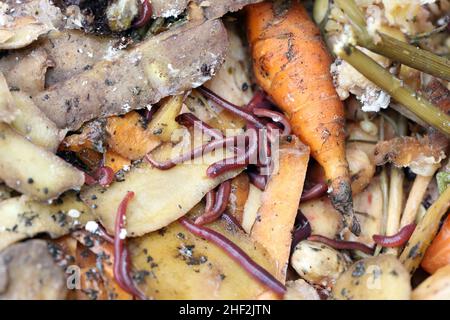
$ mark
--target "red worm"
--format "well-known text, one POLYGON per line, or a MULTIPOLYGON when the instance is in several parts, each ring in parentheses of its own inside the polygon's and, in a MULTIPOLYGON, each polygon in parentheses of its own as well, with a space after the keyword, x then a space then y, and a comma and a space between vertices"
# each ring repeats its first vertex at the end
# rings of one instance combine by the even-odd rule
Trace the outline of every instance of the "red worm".
POLYGON ((151 106, 151 108, 146 110, 145 115, 145 120, 147 123, 151 121, 153 118, 154 114, 158 111, 158 107, 156 106, 151 106))
POLYGON ((282 283, 281 283, 266 270, 254 261, 241 249, 235 244, 221 234, 208 228, 194 224, 185 218, 181 218, 180 221, 181 225, 187 229, 188 231, 197 236, 213 243, 223 250, 228 256, 236 262, 251 276, 260 283, 280 296, 284 295, 286 289, 282 283))
POLYGON ((279 112, 267 109, 261 108, 255 108, 254 107, 253 112, 256 116, 269 118, 273 121, 279 123, 283 126, 283 130, 281 134, 282 137, 288 136, 291 132, 291 126, 288 119, 285 116, 285 115, 279 112))
POLYGON ((112 168, 106 166, 102 166, 95 171, 94 176, 94 177, 102 187, 109 186, 114 180, 115 175, 113 170, 112 169, 112 168))
POLYGON ((409 239, 414 231, 416 227, 416 223, 412 223, 405 226, 397 233, 391 236, 375 235, 373 235, 373 238, 374 242, 381 246, 386 247, 399 247, 404 245, 409 239))
POLYGON ((307 190, 303 191, 300 202, 303 202, 319 198, 325 194, 326 194, 327 190, 328 190, 328 186, 326 183, 322 182, 318 183, 311 188, 307 190))
POLYGON ((337 240, 318 235, 313 235, 309 237, 308 236, 308 240, 313 241, 320 242, 339 250, 358 250, 368 254, 371 255, 374 253, 374 248, 373 248, 361 243, 352 241, 337 240))
POLYGON ((114 263, 113 267, 114 277, 120 287, 125 291, 142 300, 147 300, 146 296, 136 287, 133 281, 130 270, 130 262, 129 253, 124 239, 120 238, 121 231, 125 226, 125 220, 127 207, 129 202, 134 196, 134 192, 127 192, 124 198, 119 205, 117 212, 115 224, 114 249, 114 263))
POLYGON ((161 170, 168 170, 174 167, 178 164, 197 158, 203 155, 213 151, 219 148, 224 147, 231 145, 235 145, 238 138, 236 135, 232 137, 225 138, 218 140, 213 140, 213 141, 196 148, 186 153, 172 159, 160 162, 152 158, 150 154, 147 154, 145 158, 151 165, 161 170))
POLYGON ((311 226, 309 222, 305 216, 300 212, 296 220, 296 227, 293 233, 291 248, 292 251, 298 243, 310 237, 312 231, 311 226))
POLYGON ((248 141, 249 139, 249 144, 248 148, 245 153, 241 154, 236 157, 228 158, 214 163, 209 166, 206 173, 208 177, 214 178, 232 170, 244 167, 249 164, 251 160, 257 157, 258 149, 258 140, 256 132, 253 130, 249 130, 250 135, 248 141))
POLYGON ((267 132, 268 137, 269 141, 273 143, 278 136, 279 136, 278 131, 280 131, 280 130, 274 123, 270 123, 270 122, 266 124, 267 132))
POLYGON ((206 198, 205 212, 208 212, 213 210, 216 198, 216 191, 214 190, 212 190, 207 193, 206 198))
POLYGON ((231 103, 219 96, 210 90, 204 87, 200 87, 196 89, 206 97, 218 105, 227 110, 255 125, 256 127, 260 128, 264 128, 264 124, 256 117, 250 112, 231 103))
POLYGON ((271 106, 271 102, 267 100, 267 96, 265 92, 261 90, 258 90, 253 96, 249 103, 247 104, 246 109, 251 112, 255 108, 268 108, 271 106))
MULTIPOLYGON (((190 113, 183 113, 176 117, 175 119, 178 123, 187 127, 193 127, 202 132, 217 140, 219 139, 223 139, 224 137, 220 130, 214 128, 205 123, 199 119, 194 115, 190 113)), ((231 149, 235 150, 239 150, 238 146, 235 146, 231 149)))
POLYGON ((231 215, 226 212, 224 212, 221 217, 228 225, 232 225, 240 229, 241 231, 245 232, 245 231, 241 225, 237 220, 235 216, 231 215))
POLYGON ((262 165, 264 166, 269 164, 271 159, 270 158, 272 152, 271 151, 271 142, 272 142, 270 134, 270 130, 266 129, 266 128, 258 130, 253 124, 248 123, 247 126, 247 132, 253 132, 257 133, 256 139, 258 140, 258 165, 262 165))
POLYGON ((189 127, 194 127, 201 131, 202 132, 216 139, 222 139, 223 137, 222 133, 218 130, 213 128, 199 119, 194 115, 190 113, 185 113, 178 115, 175 119, 178 123, 184 126, 189 127))
MULTIPOLYGON (((106 241, 110 243, 114 243, 114 237, 110 236, 103 227, 99 223, 97 230, 92 234, 96 235, 106 241)), ((83 230, 79 230, 79 231, 74 232, 75 235, 77 233, 82 234, 88 234, 88 231, 83 230)))
POLYGON ((210 223, 218 219, 226 209, 229 199, 231 192, 231 181, 227 180, 220 185, 216 194, 214 207, 208 211, 205 208, 205 213, 197 218, 195 221, 195 224, 200 225, 210 223))
POLYGON ((88 185, 100 184, 102 187, 109 186, 114 180, 115 175, 113 170, 109 167, 103 166, 95 170, 92 175, 85 173, 85 184, 88 185))
POLYGON ((96 233, 97 234, 101 237, 101 238, 110 243, 114 243, 114 237, 110 236, 106 231, 103 226, 102 227, 99 223, 96 233))
POLYGON ((267 181, 266 176, 264 176, 254 172, 247 172, 248 175, 251 183, 256 187, 262 191, 264 191, 266 187, 267 181))
POLYGON ((92 176, 86 173, 84 173, 85 179, 85 184, 89 186, 96 184, 97 182, 92 176))
POLYGON ((135 28, 139 28, 144 26, 149 22, 152 17, 152 9, 151 4, 149 0, 140 0, 141 4, 139 12, 139 17, 134 21, 133 26, 135 28))

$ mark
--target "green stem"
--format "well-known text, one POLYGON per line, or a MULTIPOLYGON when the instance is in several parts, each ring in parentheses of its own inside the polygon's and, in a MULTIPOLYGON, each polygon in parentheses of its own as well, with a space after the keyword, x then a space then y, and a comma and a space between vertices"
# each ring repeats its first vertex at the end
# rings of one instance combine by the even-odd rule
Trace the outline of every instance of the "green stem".
POLYGON ((382 33, 378 33, 381 40, 375 43, 367 30, 367 26, 364 15, 353 0, 335 0, 335 2, 344 12, 348 17, 356 30, 356 40, 358 45, 366 48, 376 53, 434 76, 450 81, 450 60, 427 51, 420 48, 401 41, 382 33))
POLYGON ((347 45, 343 47, 339 46, 335 46, 334 50, 336 55, 350 64, 368 79, 387 92, 397 101, 406 107, 418 117, 430 125, 435 127, 448 136, 450 136, 450 116, 446 114, 422 96, 414 91, 397 78, 390 73, 371 58, 355 47, 351 45, 347 45))
POLYGON ((353 0, 334 0, 335 4, 347 15, 359 35, 366 40, 371 40, 367 30, 367 25, 365 20, 365 16, 353 0))

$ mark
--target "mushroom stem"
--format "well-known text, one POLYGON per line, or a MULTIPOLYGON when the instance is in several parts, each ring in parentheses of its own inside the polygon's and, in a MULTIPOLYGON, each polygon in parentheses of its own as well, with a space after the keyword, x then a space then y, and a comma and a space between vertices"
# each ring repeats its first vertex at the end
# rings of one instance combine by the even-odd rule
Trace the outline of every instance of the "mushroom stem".
POLYGON ((424 254, 437 232, 442 218, 446 213, 450 206, 450 187, 447 187, 446 189, 427 211, 423 219, 419 223, 400 256, 400 260, 411 274, 417 269, 420 264, 424 254))
POLYGON ((417 214, 420 206, 425 194, 427 188, 432 179, 434 174, 429 176, 425 176, 417 175, 415 179, 407 200, 400 224, 400 227, 403 227, 416 221, 417 214))
MULTIPOLYGON (((400 222, 402 213, 403 205, 404 190, 403 186, 404 180, 404 174, 402 169, 391 165, 390 174, 389 199, 388 202, 388 212, 386 224, 386 229, 385 236, 391 236, 397 234, 400 229, 400 222)), ((399 113, 395 122, 393 119, 396 132, 399 136, 405 136, 407 133, 407 120, 399 113)), ((390 247, 385 249, 385 253, 398 256, 399 251, 397 247, 390 247)))
MULTIPOLYGON (((390 236, 395 235, 399 230, 401 216, 402 212, 403 196, 403 185, 404 175, 403 170, 392 166, 390 172, 389 200, 388 201, 388 212, 386 224, 386 230, 385 235, 390 236)), ((385 252, 389 254, 398 255, 398 248, 386 248, 385 252)))

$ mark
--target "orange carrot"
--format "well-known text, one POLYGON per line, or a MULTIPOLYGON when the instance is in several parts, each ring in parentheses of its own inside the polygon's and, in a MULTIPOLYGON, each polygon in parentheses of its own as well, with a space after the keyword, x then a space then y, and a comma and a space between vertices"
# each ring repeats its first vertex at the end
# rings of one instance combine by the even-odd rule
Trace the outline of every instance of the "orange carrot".
POLYGON ((331 186, 331 199, 334 206, 344 215, 346 224, 350 226, 355 235, 359 233, 359 225, 353 213, 352 198, 348 164, 345 156, 344 107, 335 90, 329 70, 332 60, 320 36, 320 31, 312 21, 303 7, 297 0, 285 1, 265 2, 248 6, 247 11, 248 36, 252 51, 253 66, 257 83, 270 95, 273 100, 289 117, 294 133, 310 147, 312 156, 320 163, 331 186))
POLYGON ((423 269, 432 274, 440 268, 450 264, 450 215, 444 223, 440 231, 433 241, 429 248, 427 250, 422 261, 421 265, 423 269))

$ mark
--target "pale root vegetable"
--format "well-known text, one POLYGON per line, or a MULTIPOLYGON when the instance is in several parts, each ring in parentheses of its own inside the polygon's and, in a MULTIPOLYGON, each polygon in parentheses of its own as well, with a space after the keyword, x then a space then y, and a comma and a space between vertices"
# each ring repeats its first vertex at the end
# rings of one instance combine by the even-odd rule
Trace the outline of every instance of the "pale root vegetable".
POLYGON ((234 216, 241 226, 244 218, 244 214, 245 206, 249 197, 250 183, 247 173, 242 173, 231 180, 231 192, 228 203, 227 208, 227 212, 233 216, 234 216))
POLYGON ((42 240, 32 240, 13 245, 0 252, 0 284, 0 300, 60 300, 65 299, 68 291, 66 279, 63 268, 56 263, 49 251, 47 242, 42 240))
MULTIPOLYGON (((404 189, 403 184, 404 175, 403 170, 395 167, 392 167, 390 171, 389 197, 388 206, 388 213, 386 221, 385 234, 387 236, 391 236, 396 234, 400 229, 400 221, 401 219, 404 200, 403 189, 404 189)), ((384 252, 398 255, 399 248, 386 248, 384 252)))
POLYGON ((32 99, 27 94, 20 92, 11 92, 17 112, 15 119, 10 124, 12 128, 13 128, 19 133, 34 144, 54 153, 63 139, 66 132, 65 130, 61 130, 50 120, 46 116, 34 103, 32 99))
POLYGON ((206 174, 207 167, 215 162, 231 156, 231 152, 224 152, 219 149, 216 153, 206 155, 202 158, 195 159, 192 163, 186 163, 180 164, 169 170, 161 170, 153 167, 145 161, 134 166, 124 174, 123 181, 113 183, 106 189, 99 186, 95 186, 88 188, 82 192, 82 199, 93 208, 93 213, 98 216, 107 231, 113 234, 117 208, 127 191, 133 191, 135 196, 128 206, 127 215, 127 228, 128 236, 135 237, 160 229, 181 217, 199 203, 206 193, 218 186, 221 182, 230 179, 239 174, 240 170, 230 171, 216 178, 209 178, 206 174))
POLYGON ((261 197, 262 202, 258 212, 258 216, 253 226, 251 233, 251 237, 264 246, 268 251, 272 258, 276 261, 278 267, 277 278, 284 283, 285 280, 291 246, 292 232, 302 191, 309 159, 309 148, 304 145, 296 139, 293 139, 291 143, 281 143, 279 151, 279 162, 277 170, 270 177, 267 186, 261 197))
POLYGON ((331 183, 330 196, 334 206, 344 215, 346 224, 358 235, 360 226, 353 215, 351 185, 348 165, 345 154, 345 137, 344 128, 345 120, 344 107, 335 90, 330 72, 331 57, 320 37, 320 30, 309 17, 307 12, 298 1, 286 2, 265 2, 246 7, 248 36, 251 47, 254 71, 257 82, 271 97, 276 104, 288 115, 294 133, 311 148, 311 154, 324 168, 326 177, 331 183))
MULTIPOLYGON (((50 58, 48 52, 43 48, 39 47, 30 51, 30 54, 25 55, 19 59, 20 62, 11 65, 10 69, 5 71, 5 77, 10 87, 16 88, 21 90, 32 96, 45 89, 45 79, 48 68, 55 67, 55 63, 50 58)), ((1 62, 0 61, 0 66, 3 66, 1 62)))
POLYGON ((107 150, 107 151, 104 155, 104 166, 109 167, 116 173, 121 170, 127 169, 131 167, 131 162, 129 159, 125 158, 111 150, 107 150))
MULTIPOLYGON (((73 30, 65 29, 55 32, 51 32, 46 38, 39 42, 39 47, 43 49, 49 54, 49 57, 53 62, 55 66, 47 70, 45 82, 47 87, 63 82, 80 73, 91 68, 97 62, 120 52, 114 48, 115 40, 111 37, 95 34, 88 34, 80 30, 73 30)), ((3 61, 0 61, 0 67, 4 63, 13 64, 15 60, 23 61, 23 55, 27 56, 31 54, 30 50, 23 50, 14 52, 3 61)))
POLYGON ((427 176, 417 175, 411 188, 404 208, 403 213, 401 218, 400 227, 403 227, 409 224, 416 222, 417 216, 421 205, 428 187, 433 178, 433 173, 431 176, 427 176))
POLYGON ((84 174, 57 156, 33 144, 25 138, 21 136, 5 124, 0 124, 0 166, 0 178, 10 187, 37 200, 47 200, 55 198, 66 190, 80 188, 84 183, 84 174))
POLYGON ((332 290, 332 295, 334 299, 341 300, 409 300, 411 295, 411 286, 409 273, 398 259, 392 255, 379 255, 379 256, 363 259, 356 262, 345 272, 338 278, 332 290))
POLYGON ((369 184, 372 180, 375 173, 375 165, 371 161, 368 155, 364 151, 359 149, 357 144, 348 144, 346 148, 346 154, 347 160, 349 164, 349 170, 351 177, 351 181, 352 192, 354 196, 359 193, 363 191, 369 184))
POLYGON ((0 250, 1 250, 16 242, 33 237, 44 232, 53 238, 57 238, 68 234, 72 229, 82 226, 89 221, 94 219, 88 206, 78 199, 76 194, 71 192, 64 195, 57 201, 53 204, 42 203, 28 200, 24 197, 15 197, 0 202, 0 239, 0 250))
POLYGON ((130 160, 137 160, 142 158, 147 154, 160 145, 161 142, 158 136, 153 134, 151 129, 146 126, 145 121, 138 113, 133 111, 123 116, 110 117, 107 121, 106 128, 107 137, 106 141, 108 145, 113 151, 130 160))
POLYGON ((433 275, 429 277, 416 288, 412 291, 412 300, 450 300, 450 264, 437 270, 433 275))
POLYGON ((228 44, 226 30, 220 20, 210 20, 205 22, 191 21, 179 25, 167 31, 146 39, 128 50, 124 50, 101 59, 88 69, 74 75, 70 78, 54 85, 37 95, 33 97, 36 104, 58 127, 73 130, 80 128, 82 124, 95 118, 124 114, 132 110, 143 108, 155 104, 165 97, 181 94, 190 89, 201 85, 212 77, 223 61, 228 44))
POLYGON ((357 237, 347 231, 344 235, 345 240, 360 242, 372 247, 374 243, 372 236, 375 234, 381 234, 383 225, 383 198, 379 178, 374 178, 368 187, 362 192, 354 197, 354 207, 361 225, 361 234, 357 237))
POLYGON ((242 220, 242 228, 249 234, 250 234, 253 226, 257 218, 258 212, 262 204, 262 198, 263 192, 252 184, 250 184, 248 197, 244 207, 244 210, 242 220))
MULTIPOLYGON (((369 153, 373 153, 373 150, 375 145, 378 141, 379 137, 378 138, 378 134, 373 134, 373 132, 368 132, 362 129, 360 123, 361 122, 350 122, 348 123, 347 124, 346 129, 348 136, 349 144, 353 141, 364 143, 369 145, 373 144, 373 147, 371 148, 372 152, 369 153)), ((361 147, 363 147, 362 144, 361 147)))
POLYGON ((359 150, 364 151, 372 163, 374 164, 374 152, 376 144, 378 140, 378 136, 371 135, 365 132, 357 125, 353 123, 349 123, 346 128, 346 131, 348 131, 347 148, 355 148, 359 150))
MULTIPOLYGON (((165 228, 138 238, 132 239, 129 245, 133 266, 136 271, 146 271, 153 275, 146 276, 138 286, 147 296, 158 300, 165 299, 255 299, 261 296, 274 299, 273 294, 253 278, 238 264, 226 255, 224 251, 212 243, 193 235, 178 223, 174 222, 165 228)), ((218 232, 236 244, 256 262, 272 274, 276 274, 276 266, 262 246, 255 242, 251 238, 234 226, 220 219, 207 226, 218 232)))
POLYGON ((441 268, 447 265, 450 265, 450 218, 448 217, 442 226, 439 232, 432 242, 430 246, 426 251, 423 259, 421 265, 423 269, 432 274, 441 268))
POLYGON ((3 184, 0 184, 0 201, 2 201, 11 198, 13 196, 14 190, 10 188, 3 184))
POLYGON ((335 238, 335 236, 339 234, 342 229, 342 223, 341 218, 339 213, 332 205, 330 201, 327 197, 323 197, 318 199, 307 201, 300 204, 299 209, 302 213, 308 220, 312 230, 312 234, 324 236, 330 238, 335 238))
MULTIPOLYGON (((226 100, 238 106, 246 106, 253 96, 253 91, 251 87, 250 63, 250 59, 247 48, 244 46, 242 38, 238 33, 239 22, 225 22, 230 45, 229 46, 226 58, 223 65, 212 79, 205 83, 205 87, 217 94, 226 100)), ((213 127, 223 131, 243 128, 246 122, 241 118, 222 108, 207 101, 206 99, 194 101, 190 98, 189 105, 190 109, 193 108, 204 116, 200 118, 213 127), (206 108, 202 106, 202 103, 207 103, 206 108), (199 111, 201 107, 206 112, 199 111)))
POLYGON ((40 22, 36 18, 29 16, 22 17, 18 17, 7 27, 4 26, 0 27, 0 50, 6 50, 17 49, 22 48, 30 44, 36 40, 41 36, 46 34, 53 29, 48 26, 40 22))
POLYGON ((447 188, 439 197, 427 211, 424 217, 419 222, 413 233, 400 256, 400 260, 411 274, 417 269, 421 262, 426 251, 437 233, 441 219, 448 211, 450 204, 450 188, 447 188))
POLYGON ((347 268, 347 263, 343 255, 338 251, 327 245, 317 242, 305 240, 298 243, 293 252, 290 260, 292 266, 300 276, 302 278, 312 284, 328 288, 331 288, 334 284, 336 280, 347 268))
POLYGON ((164 99, 161 103, 160 109, 155 113, 151 121, 148 125, 149 132, 160 139, 164 142, 168 142, 172 141, 172 133, 181 126, 175 121, 176 116, 179 114, 182 107, 183 102, 183 98, 182 94, 177 96, 174 96, 164 99))
POLYGON ((300 279, 293 281, 287 281, 286 286, 287 290, 284 296, 284 300, 320 300, 320 297, 315 288, 302 279, 300 279))
POLYGON ((17 112, 15 109, 14 101, 10 92, 8 84, 2 72, 0 72, 0 120, 3 122, 9 123, 15 119, 17 112))
POLYGON ((230 43, 227 56, 223 65, 218 71, 216 75, 209 81, 205 83, 205 87, 216 93, 228 101, 238 106, 245 106, 251 99, 253 95, 249 71, 251 67, 247 49, 244 45, 242 40, 238 33, 238 22, 225 22, 229 40, 230 43))

